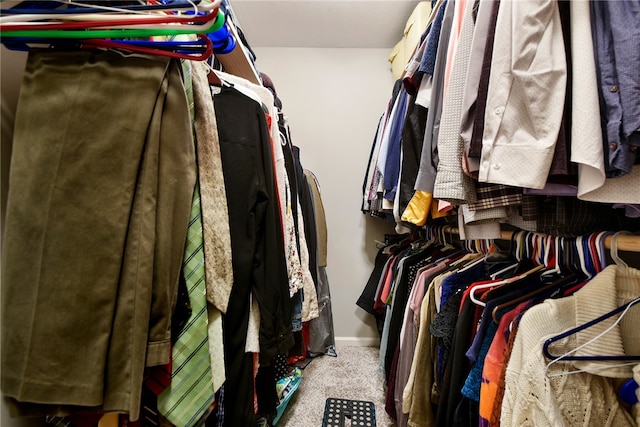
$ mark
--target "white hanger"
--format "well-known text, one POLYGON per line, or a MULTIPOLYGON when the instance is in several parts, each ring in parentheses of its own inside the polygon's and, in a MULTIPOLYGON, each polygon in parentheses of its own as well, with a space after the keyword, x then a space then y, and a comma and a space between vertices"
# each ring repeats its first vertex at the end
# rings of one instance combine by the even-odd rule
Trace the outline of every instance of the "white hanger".
MULTIPOLYGON (((21 23, 30 22, 33 24, 41 24, 45 30, 48 22, 37 22, 45 19, 49 19, 59 21, 101 21, 106 20, 113 21, 135 19, 150 19, 164 16, 156 10, 130 10, 117 7, 93 4, 78 3, 70 0, 55 0, 61 3, 87 8, 100 9, 105 13, 87 13, 65 14, 60 13, 34 14, 17 14, 0 17, 0 23, 6 24, 9 29, 11 23, 21 23)), ((203 0, 197 5, 191 0, 184 0, 192 5, 188 8, 184 8, 168 9, 174 11, 193 11, 193 16, 197 16, 198 11, 207 12, 214 9, 220 5, 222 0, 203 0)), ((195 28, 206 28, 205 24, 191 24, 195 28)), ((136 24, 135 28, 148 28, 145 26, 136 24)), ((124 26, 121 28, 133 28, 133 26, 124 26)), ((150 28, 158 28, 158 25, 149 27, 150 28)), ((109 28, 117 28, 119 27, 113 26, 109 28)))
POLYGON ((581 270, 584 272, 588 279, 592 278, 593 276, 586 266, 584 249, 582 243, 585 238, 584 236, 578 236, 575 240, 575 244, 577 251, 581 270))
POLYGON ((486 307, 486 303, 480 300, 475 296, 475 292, 479 290, 496 287, 501 285, 507 283, 506 279, 501 281, 487 284, 482 284, 473 286, 471 289, 470 294, 469 296, 471 301, 478 305, 482 307, 486 307))
POLYGON ((510 265, 490 275, 491 279, 494 280, 495 280, 503 274, 511 270, 518 269, 516 268, 520 265, 518 263, 514 263, 516 264, 510 265))
MULTIPOLYGON (((590 344, 594 342, 615 328, 619 324, 630 308, 640 301, 640 296, 627 304, 625 308, 612 325, 588 341, 552 360, 545 366, 545 375, 550 378, 584 372, 592 372, 619 367, 631 366, 638 364, 638 361, 628 362, 613 365, 605 363, 601 366, 559 372, 550 374, 548 371, 551 366, 590 344)), ((632 233, 625 231, 620 231, 613 235, 611 243, 611 255, 616 265, 627 267, 627 264, 618 256, 618 240, 621 235, 627 235, 632 233)), ((602 239, 607 233, 600 233, 597 238, 602 239)))
POLYGON ((516 244, 515 254, 514 254, 517 260, 520 261, 525 257, 523 257, 524 237, 527 233, 528 232, 522 231, 518 231, 515 235, 514 240, 516 244))
POLYGON ((468 264, 467 264, 459 270, 456 272, 460 273, 468 270, 479 264, 484 261, 484 257, 482 256, 481 256, 477 259, 476 259, 468 264))
POLYGON ((601 366, 589 368, 572 370, 573 371, 563 371, 555 373, 549 373, 549 368, 554 364, 562 360, 566 357, 572 354, 594 342, 612 330, 618 325, 629 310, 636 302, 640 301, 640 296, 634 300, 628 303, 626 307, 614 322, 613 324, 593 338, 560 356, 550 361, 545 368, 545 375, 550 378, 559 377, 561 376, 585 372, 585 373, 614 368, 634 365, 638 365, 638 361, 629 362, 612 365, 608 365, 604 364, 601 366))
POLYGON ((618 240, 621 235, 630 235, 631 233, 627 231, 619 231, 612 236, 610 253, 612 258, 616 265, 626 267, 628 267, 627 263, 620 258, 618 252, 618 240))
POLYGON ((544 264, 547 270, 541 273, 542 276, 550 276, 559 275, 561 271, 559 255, 561 242, 561 238, 557 236, 546 236, 548 237, 545 249, 544 264), (549 268, 549 261, 551 254, 552 248, 554 253, 554 258, 555 264, 553 268, 549 268))
MULTIPOLYGON (((604 243, 606 238, 610 233, 606 232, 600 232, 596 238, 596 245, 597 257, 600 264, 600 271, 606 267, 606 260, 604 243)), ((617 252, 617 247, 616 249, 617 252)), ((616 245, 617 246, 617 242, 616 245)))

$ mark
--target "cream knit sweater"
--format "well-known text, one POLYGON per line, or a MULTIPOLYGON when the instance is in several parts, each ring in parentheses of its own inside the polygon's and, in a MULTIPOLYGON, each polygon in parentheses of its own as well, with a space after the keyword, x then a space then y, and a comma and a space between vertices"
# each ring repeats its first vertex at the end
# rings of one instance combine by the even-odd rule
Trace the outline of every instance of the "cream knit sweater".
MULTIPOLYGON (((543 356, 542 348, 546 339, 586 322, 608 312, 640 295, 640 270, 614 265, 608 267, 572 296, 555 300, 548 300, 528 310, 522 317, 506 373, 506 384, 501 421, 501 426, 554 426, 610 426, 614 427, 637 426, 636 420, 619 404, 615 386, 626 378, 632 378, 632 366, 594 370, 590 373, 574 373, 553 377, 554 374, 587 369, 595 369, 604 367, 604 362, 556 362, 547 368, 548 360, 543 356)), ((574 354, 577 355, 607 355, 640 354, 640 337, 637 326, 640 322, 640 305, 635 305, 626 313, 621 322, 610 331, 574 354)), ((555 343, 550 349, 552 354, 561 355, 594 338, 614 323, 616 316, 555 343)))

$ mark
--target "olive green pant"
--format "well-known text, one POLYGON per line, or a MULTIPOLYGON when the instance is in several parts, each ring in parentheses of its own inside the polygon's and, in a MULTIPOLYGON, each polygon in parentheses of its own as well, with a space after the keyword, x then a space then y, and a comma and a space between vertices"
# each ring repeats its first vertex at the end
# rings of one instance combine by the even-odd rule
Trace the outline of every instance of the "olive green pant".
POLYGON ((135 55, 126 56, 113 52, 64 52, 38 51, 29 54, 16 115, 2 262, 2 322, 1 387, 4 395, 11 398, 13 411, 21 414, 64 413, 93 409, 130 413, 132 420, 138 416, 144 367, 167 363, 170 358, 170 321, 178 283, 196 170, 194 148, 188 107, 178 63, 165 58, 135 55))

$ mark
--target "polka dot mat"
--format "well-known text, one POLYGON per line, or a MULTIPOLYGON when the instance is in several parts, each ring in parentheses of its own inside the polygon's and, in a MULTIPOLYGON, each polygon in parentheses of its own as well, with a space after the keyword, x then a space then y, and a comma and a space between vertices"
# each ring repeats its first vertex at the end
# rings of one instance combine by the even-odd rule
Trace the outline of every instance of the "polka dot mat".
POLYGON ((345 427, 345 425, 350 425, 352 427, 376 427, 375 407, 374 403, 367 401, 359 401, 343 399, 329 398, 326 401, 322 427, 345 427), (347 420, 351 420, 349 424, 346 424, 347 420))

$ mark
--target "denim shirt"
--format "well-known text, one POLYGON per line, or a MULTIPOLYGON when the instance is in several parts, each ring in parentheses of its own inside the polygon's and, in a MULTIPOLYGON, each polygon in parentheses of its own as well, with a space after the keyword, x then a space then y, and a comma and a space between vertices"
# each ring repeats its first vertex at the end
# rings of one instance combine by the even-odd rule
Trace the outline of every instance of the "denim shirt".
POLYGON ((605 164, 608 177, 621 176, 630 172, 634 164, 638 163, 638 152, 640 145, 640 2, 635 0, 595 1, 591 0, 592 23, 591 21, 598 74, 599 92, 603 125, 605 164))

